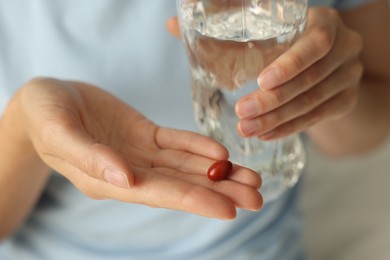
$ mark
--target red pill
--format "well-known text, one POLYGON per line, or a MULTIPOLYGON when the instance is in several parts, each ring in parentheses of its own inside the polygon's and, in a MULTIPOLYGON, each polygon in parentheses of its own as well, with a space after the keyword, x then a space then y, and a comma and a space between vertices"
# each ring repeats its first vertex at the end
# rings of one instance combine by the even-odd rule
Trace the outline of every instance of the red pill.
POLYGON ((230 173, 232 171, 233 165, 230 161, 226 160, 220 160, 211 165, 208 170, 207 174, 209 179, 213 181, 217 181, 225 179, 230 173))

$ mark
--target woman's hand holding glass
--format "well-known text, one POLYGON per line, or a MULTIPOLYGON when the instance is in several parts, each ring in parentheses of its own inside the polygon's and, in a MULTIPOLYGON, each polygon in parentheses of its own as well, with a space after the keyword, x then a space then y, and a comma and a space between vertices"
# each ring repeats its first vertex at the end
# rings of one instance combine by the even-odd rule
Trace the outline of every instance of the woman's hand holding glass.
POLYGON ((279 138, 308 129, 312 125, 327 120, 341 117, 352 110, 357 101, 359 89, 359 84, 363 71, 359 56, 362 46, 362 41, 360 36, 345 25, 336 11, 328 8, 309 8, 307 31, 295 42, 292 47, 262 71, 258 81, 262 89, 242 98, 236 106, 236 112, 240 119, 238 128, 243 136, 258 136, 262 139, 267 140, 279 138))
MULTIPOLYGON (((270 63, 262 71, 257 80, 261 89, 242 97, 236 104, 236 114, 240 119, 237 125, 238 130, 241 135, 247 137, 257 136, 263 140, 271 140, 284 137, 306 130, 315 124, 344 116, 353 109, 358 99, 359 85, 363 70, 359 57, 362 46, 362 40, 359 34, 351 30, 344 24, 337 11, 330 8, 309 8, 307 27, 305 31, 290 48, 275 59, 273 53, 262 54, 263 50, 256 51, 256 47, 246 56, 248 64, 253 64, 254 70, 248 69, 248 77, 254 77, 250 71, 257 71, 257 67, 270 63), (269 61, 263 58, 269 56, 269 61)), ((207 59, 213 60, 213 67, 206 68, 216 74, 228 86, 225 79, 235 74, 235 64, 241 62, 243 52, 239 48, 235 53, 233 48, 229 47, 230 52, 224 52, 222 48, 217 48, 206 43, 199 43, 204 47, 203 64, 208 64, 207 59)), ((167 24, 168 30, 175 36, 179 37, 179 29, 177 18, 171 18, 167 24)))

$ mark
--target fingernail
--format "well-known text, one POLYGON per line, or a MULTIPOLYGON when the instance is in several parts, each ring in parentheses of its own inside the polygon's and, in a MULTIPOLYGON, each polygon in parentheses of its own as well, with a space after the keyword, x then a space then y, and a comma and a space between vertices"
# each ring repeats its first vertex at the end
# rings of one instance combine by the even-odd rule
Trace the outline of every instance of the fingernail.
POLYGON ((109 183, 121 188, 126 188, 126 189, 130 188, 130 187, 127 176, 124 172, 118 170, 112 167, 108 167, 104 170, 103 175, 104 179, 109 183))
POLYGON ((243 121, 239 121, 238 126, 239 130, 244 136, 248 136, 256 132, 260 129, 260 125, 258 121, 259 120, 241 120, 243 121))
POLYGON ((251 98, 250 98, 248 99, 247 99, 237 103, 236 109, 236 113, 237 115, 240 119, 252 117, 258 115, 261 111, 259 104, 255 99, 251 98))
POLYGON ((279 70, 277 69, 271 69, 267 71, 266 71, 262 74, 259 77, 257 81, 260 88, 268 90, 278 86, 280 84, 282 76, 279 70))

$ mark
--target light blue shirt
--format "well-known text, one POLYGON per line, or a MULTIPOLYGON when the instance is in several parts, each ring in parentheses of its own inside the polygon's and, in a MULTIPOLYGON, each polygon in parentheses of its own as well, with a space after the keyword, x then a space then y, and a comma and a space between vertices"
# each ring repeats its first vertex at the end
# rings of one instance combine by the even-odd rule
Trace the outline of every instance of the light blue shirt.
MULTIPOLYGON (((118 0, 0 0, 0 112, 5 107, 8 100, 21 85, 35 76, 46 76, 90 82, 108 90, 133 106, 159 124, 184 129, 195 130, 191 100, 187 62, 181 43, 169 35, 165 29, 165 20, 176 13, 174 1, 118 0)), ((287 260, 303 258, 299 239, 301 225, 296 208, 297 187, 290 190, 279 199, 269 204, 260 212, 239 211, 236 221, 222 221, 205 218, 187 213, 124 203, 109 200, 97 201, 87 198, 60 175, 54 174, 35 210, 27 221, 14 236, 0 243, 0 259, 113 259, 268 259, 287 260)), ((361 0, 342 0, 336 3, 330 0, 324 0, 325 4, 346 8, 359 4, 361 0)))

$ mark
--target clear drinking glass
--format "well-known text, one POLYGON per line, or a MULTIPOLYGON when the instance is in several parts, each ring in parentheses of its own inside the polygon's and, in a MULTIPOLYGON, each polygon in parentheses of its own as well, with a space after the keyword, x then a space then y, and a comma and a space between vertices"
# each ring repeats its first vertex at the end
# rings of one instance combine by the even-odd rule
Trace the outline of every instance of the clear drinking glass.
POLYGON ((307 10, 307 0, 177 0, 178 14, 181 33, 190 64, 194 116, 200 131, 222 143, 227 147, 230 153, 230 160, 255 170, 263 177, 263 186, 261 190, 266 202, 275 199, 297 182, 305 164, 305 152, 301 141, 298 135, 291 136, 280 140, 263 142, 256 138, 243 138, 236 132, 236 126, 238 119, 235 114, 235 104, 239 98, 251 92, 259 89, 256 80, 263 68, 269 64, 290 47, 296 38, 301 34, 305 27, 307 10))

